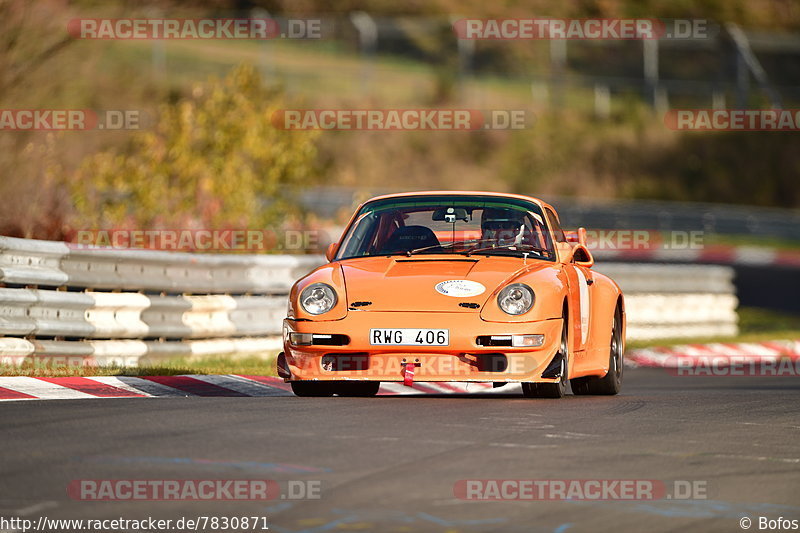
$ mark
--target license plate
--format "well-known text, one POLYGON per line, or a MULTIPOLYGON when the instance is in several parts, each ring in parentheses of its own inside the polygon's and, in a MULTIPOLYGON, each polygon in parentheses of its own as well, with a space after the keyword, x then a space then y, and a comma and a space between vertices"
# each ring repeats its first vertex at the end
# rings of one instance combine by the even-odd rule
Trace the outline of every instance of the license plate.
POLYGON ((445 329, 422 329, 410 328, 388 329, 370 329, 370 344, 376 345, 417 346, 449 346, 449 330, 445 329))

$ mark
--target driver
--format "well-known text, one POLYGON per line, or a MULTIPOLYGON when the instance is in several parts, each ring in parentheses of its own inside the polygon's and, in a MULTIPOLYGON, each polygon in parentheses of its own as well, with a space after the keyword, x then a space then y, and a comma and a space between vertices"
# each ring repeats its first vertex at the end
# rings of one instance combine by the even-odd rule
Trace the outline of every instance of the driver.
POLYGON ((525 224, 525 213, 514 209, 498 208, 487 208, 483 210, 481 217, 481 229, 482 233, 481 240, 484 246, 515 246, 522 243, 525 224))

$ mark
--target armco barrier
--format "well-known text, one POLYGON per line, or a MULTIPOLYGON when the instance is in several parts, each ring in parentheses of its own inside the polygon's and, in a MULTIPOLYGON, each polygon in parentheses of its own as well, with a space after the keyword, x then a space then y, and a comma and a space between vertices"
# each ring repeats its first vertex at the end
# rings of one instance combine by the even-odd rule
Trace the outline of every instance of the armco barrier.
POLYGON ((124 364, 155 363, 172 357, 208 354, 234 355, 278 350, 280 346, 281 321, 285 315, 288 291, 295 280, 325 261, 319 256, 215 255, 77 247, 63 243, 0 237, 0 311, 0 363, 14 364, 33 359, 43 359, 58 365, 61 358, 78 365, 83 360, 104 364, 124 364))
MULTIPOLYGON (((321 256, 220 255, 151 251, 78 248, 62 243, 0 237, 0 318, 0 362, 16 364, 32 358, 68 358, 72 362, 84 359, 102 364, 156 363, 172 357, 206 354, 230 355, 254 353, 278 349, 288 290, 295 280, 325 261, 321 256)), ((736 301, 730 267, 600 263, 596 269, 613 277, 625 291, 629 339, 646 339, 736 334, 736 301)))
POLYGON ((733 282, 734 270, 729 266, 607 263, 601 261, 595 266, 596 270, 611 277, 619 284, 625 296, 627 319, 627 339, 632 340, 651 340, 655 339, 723 336, 735 336, 738 331, 736 308, 738 303, 733 282))

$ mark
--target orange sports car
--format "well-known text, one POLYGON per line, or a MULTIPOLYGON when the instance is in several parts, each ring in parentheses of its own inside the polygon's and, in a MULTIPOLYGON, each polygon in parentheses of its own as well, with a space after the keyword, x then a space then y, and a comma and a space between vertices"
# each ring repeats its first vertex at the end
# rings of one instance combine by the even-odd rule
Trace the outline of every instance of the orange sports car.
POLYGON ((535 198, 509 194, 447 191, 406 193, 375 197, 358 207, 339 242, 331 245, 326 254, 329 261, 294 284, 289 296, 288 315, 284 322, 284 350, 277 359, 277 370, 298 396, 370 396, 377 393, 380 382, 455 381, 492 382, 497 386, 518 381, 526 397, 560 398, 566 394, 568 381, 574 394, 616 394, 620 391, 623 368, 625 313, 623 294, 613 280, 592 270, 593 258, 585 243, 585 230, 565 233, 552 206, 535 198))

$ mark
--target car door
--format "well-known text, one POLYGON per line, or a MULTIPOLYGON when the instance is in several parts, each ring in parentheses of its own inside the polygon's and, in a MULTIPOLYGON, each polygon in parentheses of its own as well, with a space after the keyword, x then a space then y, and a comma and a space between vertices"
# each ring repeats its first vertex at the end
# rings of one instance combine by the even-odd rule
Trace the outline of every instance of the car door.
MULTIPOLYGON (((579 358, 586 350, 589 340, 589 336, 591 316, 591 293, 590 288, 593 283, 591 270, 573 263, 561 265, 566 279, 569 294, 568 298, 570 329, 570 343, 572 352, 578 354, 579 358)), ((557 247, 563 251, 569 250, 571 246, 568 242, 558 219, 554 212, 548 208, 544 209, 557 247)))

